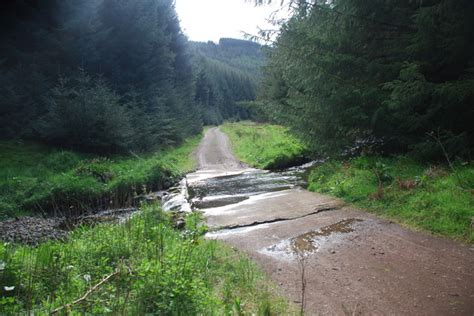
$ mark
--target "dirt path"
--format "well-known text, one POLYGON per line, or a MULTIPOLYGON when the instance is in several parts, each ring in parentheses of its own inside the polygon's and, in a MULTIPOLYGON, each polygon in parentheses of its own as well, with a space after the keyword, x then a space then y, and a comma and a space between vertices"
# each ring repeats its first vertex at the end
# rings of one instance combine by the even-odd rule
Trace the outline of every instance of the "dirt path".
POLYGON ((230 142, 227 136, 216 127, 208 129, 197 150, 196 154, 199 170, 187 176, 188 182, 200 181, 198 180, 214 177, 236 174, 249 170, 246 165, 239 161, 233 154, 230 142))
POLYGON ((244 169, 245 165, 238 160, 233 154, 228 137, 215 126, 207 131, 198 149, 197 154, 198 162, 200 170, 235 170, 244 169))
MULTIPOLYGON (((306 315, 474 315, 474 248, 424 233, 406 229, 394 223, 353 208, 334 198, 295 188, 274 192, 259 194, 233 204, 203 209, 210 227, 214 230, 208 237, 222 240, 246 252, 263 267, 266 272, 294 302, 301 303, 301 267, 305 270, 306 315)), ((247 172, 245 168, 232 154, 228 139, 217 129, 211 129, 207 133, 197 153, 201 170, 187 177, 201 182, 208 176, 212 177, 247 172)))

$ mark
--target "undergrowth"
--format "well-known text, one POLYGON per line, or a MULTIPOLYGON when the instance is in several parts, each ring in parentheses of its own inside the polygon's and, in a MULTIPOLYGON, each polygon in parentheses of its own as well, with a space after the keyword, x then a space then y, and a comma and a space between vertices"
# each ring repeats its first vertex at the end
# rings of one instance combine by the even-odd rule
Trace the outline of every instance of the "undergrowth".
POLYGON ((372 157, 359 157, 346 161, 331 161, 323 164, 312 170, 309 180, 309 189, 318 192, 331 194, 381 215, 395 219, 410 226, 424 229, 434 233, 473 243, 474 235, 472 224, 474 217, 474 168, 472 164, 465 165, 457 164, 454 172, 443 166, 427 166, 405 157, 382 158, 372 157))
POLYGON ((285 168, 304 162, 305 148, 302 143, 288 132, 287 128, 282 126, 267 124, 260 124, 247 121, 246 122, 230 123, 225 123, 220 129, 227 134, 231 140, 234 152, 239 159, 251 166, 263 169, 268 169, 272 170, 285 168))
POLYGON ((124 225, 102 224, 92 227, 83 227, 74 231, 67 242, 47 242, 36 247, 5 243, 0 245, 0 315, 21 314, 114 314, 137 315, 151 314, 162 315, 220 315, 257 313, 261 315, 281 314, 288 312, 288 305, 283 299, 273 293, 273 289, 258 269, 248 258, 217 242, 205 240, 201 235, 205 230, 201 225, 197 214, 189 215, 186 221, 186 228, 183 232, 172 229, 170 218, 155 205, 149 205, 124 225))
POLYGON ((190 157, 191 152, 195 149, 201 138, 200 135, 188 140, 181 146, 142 156, 132 155, 128 156, 98 157, 66 151, 48 148, 37 144, 9 141, 0 143, 0 219, 25 214, 53 214, 58 215, 79 214, 92 208, 102 209, 108 207, 121 207, 133 205, 135 196, 151 190, 158 190, 169 186, 183 173, 191 170, 194 166, 194 162, 190 157))

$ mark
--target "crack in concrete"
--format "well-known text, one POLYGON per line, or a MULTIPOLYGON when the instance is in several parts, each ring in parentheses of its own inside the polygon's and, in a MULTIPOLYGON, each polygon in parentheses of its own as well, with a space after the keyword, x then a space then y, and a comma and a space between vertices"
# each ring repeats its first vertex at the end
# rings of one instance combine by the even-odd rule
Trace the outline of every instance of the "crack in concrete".
POLYGON ((214 232, 224 230, 232 230, 251 227, 263 224, 270 224, 279 222, 290 221, 299 219, 318 214, 318 213, 337 210, 341 209, 344 206, 333 206, 335 207, 320 208, 310 213, 295 217, 281 218, 277 218, 269 220, 257 221, 248 224, 244 224, 230 225, 218 227, 210 231, 214 232))

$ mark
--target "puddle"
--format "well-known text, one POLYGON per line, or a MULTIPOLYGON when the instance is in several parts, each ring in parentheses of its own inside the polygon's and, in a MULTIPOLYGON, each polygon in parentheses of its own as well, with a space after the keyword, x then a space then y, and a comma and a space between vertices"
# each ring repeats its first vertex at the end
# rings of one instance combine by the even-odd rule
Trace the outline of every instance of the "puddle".
POLYGON ((264 249, 260 252, 275 257, 279 257, 283 256, 289 259, 296 257, 307 256, 317 252, 324 243, 336 241, 340 237, 354 231, 354 223, 361 222, 364 220, 351 218, 342 220, 334 224, 329 225, 315 231, 310 231, 287 240, 284 240, 277 244, 264 249))

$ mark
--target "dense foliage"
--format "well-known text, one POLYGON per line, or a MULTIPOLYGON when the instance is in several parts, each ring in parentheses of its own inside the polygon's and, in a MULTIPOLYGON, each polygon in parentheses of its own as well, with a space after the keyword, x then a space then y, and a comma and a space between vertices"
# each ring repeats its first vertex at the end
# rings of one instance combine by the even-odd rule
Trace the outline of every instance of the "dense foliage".
POLYGON ((39 1, 2 1, 0 36, 3 40, 0 58, 0 110, 1 138, 19 137, 38 139, 80 150, 109 152, 127 149, 150 149, 157 146, 179 142, 189 135, 195 134, 201 130, 200 114, 193 100, 193 80, 190 61, 186 47, 188 42, 181 32, 172 0, 122 1, 116 0, 60 1, 55 0, 39 1))
POLYGON ((311 1, 293 1, 295 13, 283 26, 270 54, 265 74, 264 86, 260 96, 267 114, 272 119, 290 126, 318 153, 339 153, 344 148, 362 140, 382 140, 385 144, 385 149, 391 152, 410 151, 423 158, 434 158, 442 156, 442 144, 450 155, 470 156, 474 147, 474 67, 474 2, 467 0, 454 1, 448 0, 412 1, 315 0, 311 1))
POLYGON ((189 43, 182 33, 172 0, 155 0, 133 1, 129 0, 45 1, 31 0, 27 1, 11 0, 1 2, 0 34, 2 47, 0 55, 0 110, 1 138, 24 138, 38 140, 77 150, 102 153, 149 150, 180 142, 186 137, 200 132, 203 124, 219 124, 223 119, 247 117, 247 111, 236 103, 255 99, 257 82, 263 60, 260 45, 244 40, 222 39, 218 45, 211 43, 189 43))
POLYGON ((243 103, 256 99, 258 84, 261 76, 260 69, 264 62, 262 48, 259 44, 250 41, 231 39, 221 39, 218 44, 211 42, 206 43, 196 42, 190 42, 196 76, 196 86, 195 101, 201 110, 204 124, 210 124, 217 125, 228 119, 245 119, 249 117, 249 112, 243 103))

